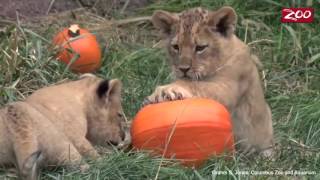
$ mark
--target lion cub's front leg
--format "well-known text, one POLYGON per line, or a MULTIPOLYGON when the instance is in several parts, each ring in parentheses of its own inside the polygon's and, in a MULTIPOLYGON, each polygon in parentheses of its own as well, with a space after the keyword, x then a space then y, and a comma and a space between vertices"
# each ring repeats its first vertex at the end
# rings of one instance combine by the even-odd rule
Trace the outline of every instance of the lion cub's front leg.
POLYGON ((96 159, 97 159, 101 156, 98 153, 87 139, 83 137, 79 136, 72 140, 74 145, 77 149, 81 155, 87 158, 96 159))
POLYGON ((144 105, 155 103, 158 103, 166 101, 179 100, 193 97, 192 93, 187 89, 179 85, 173 83, 171 84, 160 86, 158 86, 153 93, 149 96, 148 96, 144 102, 144 105))

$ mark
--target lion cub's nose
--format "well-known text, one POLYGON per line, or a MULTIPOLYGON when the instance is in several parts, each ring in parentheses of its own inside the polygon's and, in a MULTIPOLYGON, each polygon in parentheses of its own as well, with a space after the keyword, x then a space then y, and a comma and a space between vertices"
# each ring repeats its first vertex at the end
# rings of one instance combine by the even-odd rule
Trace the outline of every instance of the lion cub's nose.
POLYGON ((179 70, 185 74, 190 70, 190 66, 179 66, 179 70))

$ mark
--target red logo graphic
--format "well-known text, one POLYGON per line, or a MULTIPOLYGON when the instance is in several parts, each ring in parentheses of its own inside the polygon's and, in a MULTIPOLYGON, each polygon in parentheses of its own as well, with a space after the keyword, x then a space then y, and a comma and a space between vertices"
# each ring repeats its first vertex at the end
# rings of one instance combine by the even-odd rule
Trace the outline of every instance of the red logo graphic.
POLYGON ((281 22, 286 23, 312 23, 314 19, 314 8, 284 8, 283 7, 282 12, 281 22))

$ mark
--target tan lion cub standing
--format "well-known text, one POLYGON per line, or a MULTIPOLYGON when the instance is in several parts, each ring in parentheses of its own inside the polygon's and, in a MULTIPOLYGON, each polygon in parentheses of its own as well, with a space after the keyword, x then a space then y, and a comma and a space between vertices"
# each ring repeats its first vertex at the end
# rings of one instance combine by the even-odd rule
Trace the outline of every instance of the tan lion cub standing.
POLYGON ((169 61, 178 80, 167 85, 157 87, 154 93, 146 99, 146 103, 155 103, 164 101, 195 97, 195 96, 215 99, 225 105, 232 114, 233 125, 235 137, 241 150, 247 153, 256 151, 261 152, 268 157, 272 154, 273 138, 273 132, 271 114, 269 107, 265 100, 257 68, 248 48, 242 41, 238 39, 234 33, 237 17, 235 11, 230 7, 223 7, 216 11, 208 11, 201 8, 190 9, 178 14, 161 11, 156 11, 152 18, 153 25, 161 30, 164 36, 169 56, 169 61))
POLYGON ((109 143, 116 145, 124 139, 122 112, 120 97, 121 87, 121 82, 118 80, 103 80, 92 75, 79 80, 43 88, 35 92, 24 101, 12 103, 0 110, 0 165, 10 165, 15 164, 19 170, 21 179, 36 179, 38 175, 37 169, 39 165, 68 165, 72 166, 81 164, 86 167, 87 163, 82 163, 83 157, 95 158, 99 156, 92 144, 105 145, 109 143))

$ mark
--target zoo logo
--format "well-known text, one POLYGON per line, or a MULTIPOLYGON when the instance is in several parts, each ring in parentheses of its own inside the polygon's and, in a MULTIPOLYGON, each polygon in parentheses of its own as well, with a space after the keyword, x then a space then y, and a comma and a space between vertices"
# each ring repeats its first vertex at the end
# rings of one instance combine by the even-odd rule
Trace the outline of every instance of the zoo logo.
POLYGON ((282 13, 281 22, 284 23, 312 23, 314 19, 314 8, 284 8, 282 9, 282 13))

